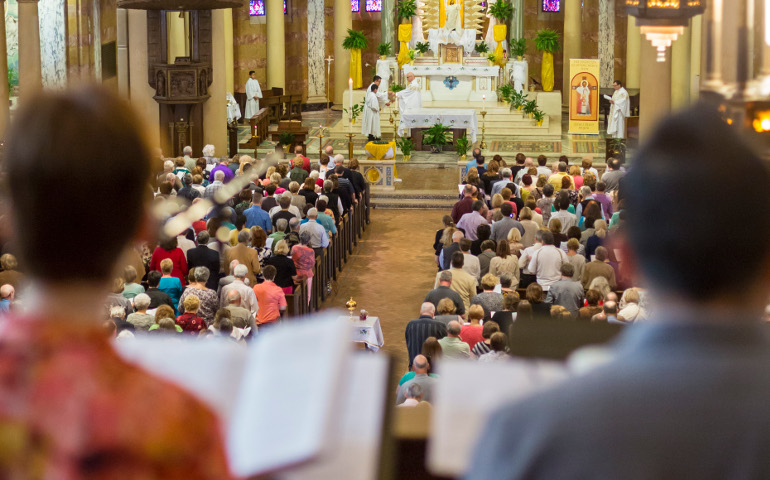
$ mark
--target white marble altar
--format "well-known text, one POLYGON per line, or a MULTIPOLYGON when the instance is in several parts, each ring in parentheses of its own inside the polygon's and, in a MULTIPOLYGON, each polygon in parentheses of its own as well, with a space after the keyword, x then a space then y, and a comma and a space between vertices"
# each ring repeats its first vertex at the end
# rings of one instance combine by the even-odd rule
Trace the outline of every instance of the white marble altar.
POLYGON ((472 142, 476 142, 476 135, 478 128, 478 121, 475 109, 470 109, 420 108, 422 109, 413 109, 406 112, 400 117, 398 132, 399 136, 404 136, 407 129, 416 128, 427 128, 439 123, 452 129, 467 129, 470 138, 472 142))
POLYGON ((449 65, 445 64, 437 66, 419 66, 403 65, 403 74, 414 73, 421 83, 423 101, 441 100, 458 101, 468 101, 479 102, 479 108, 484 95, 487 102, 497 102, 496 85, 500 70, 500 66, 477 66, 449 65))
POLYGON ((449 31, 443 28, 437 29, 428 29, 428 42, 432 51, 438 54, 439 50, 439 45, 445 45, 449 44, 462 46, 465 55, 471 55, 475 49, 476 41, 476 30, 464 29, 460 35, 457 30, 449 31))
POLYGON ((324 25, 324 0, 308 0, 308 8, 307 29, 308 41, 307 45, 308 49, 308 102, 321 103, 326 101, 326 84, 324 54, 325 50, 324 25))
POLYGON ((66 48, 65 27, 64 0, 40 0, 38 4, 41 57, 41 65, 42 85, 47 88, 65 88, 67 81, 66 48))

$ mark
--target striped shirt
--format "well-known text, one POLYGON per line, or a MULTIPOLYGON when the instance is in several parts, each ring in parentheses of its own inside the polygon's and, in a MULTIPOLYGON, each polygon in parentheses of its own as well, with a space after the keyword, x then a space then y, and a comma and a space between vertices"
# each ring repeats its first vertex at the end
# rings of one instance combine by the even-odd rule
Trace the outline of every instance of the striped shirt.
POLYGON ((432 336, 439 340, 446 336, 446 326, 442 323, 428 316, 421 316, 421 317, 408 323, 405 330, 405 337, 409 358, 409 367, 411 368, 414 357, 421 353, 423 343, 427 338, 432 336))

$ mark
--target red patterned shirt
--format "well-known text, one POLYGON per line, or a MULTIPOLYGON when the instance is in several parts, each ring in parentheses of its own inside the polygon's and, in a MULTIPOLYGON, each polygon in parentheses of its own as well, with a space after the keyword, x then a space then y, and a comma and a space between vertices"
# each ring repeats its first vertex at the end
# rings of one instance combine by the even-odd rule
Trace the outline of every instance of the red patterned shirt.
POLYGON ((176 320, 176 324, 182 328, 184 332, 189 333, 196 334, 200 331, 205 329, 206 325, 204 319, 198 316, 194 313, 182 313, 176 320))

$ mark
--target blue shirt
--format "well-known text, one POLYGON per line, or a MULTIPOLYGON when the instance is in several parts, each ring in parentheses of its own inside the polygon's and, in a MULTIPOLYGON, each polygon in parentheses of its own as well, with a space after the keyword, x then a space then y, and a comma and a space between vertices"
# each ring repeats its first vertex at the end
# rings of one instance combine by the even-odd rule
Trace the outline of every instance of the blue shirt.
POLYGON ((10 303, 11 303, 9 299, 3 299, 1 300, 0 301, 0 314, 9 312, 10 303))
POLYGON ((175 277, 170 277, 166 278, 161 278, 158 286, 158 290, 162 291, 168 294, 171 298, 172 302, 174 305, 175 312, 178 316, 179 311, 178 306, 181 295, 183 291, 183 288, 179 279, 175 277))
POLYGON ((243 213, 246 218, 246 227, 250 228, 254 226, 259 226, 267 233, 272 231, 272 223, 269 214, 259 206, 254 205, 244 211, 243 213))

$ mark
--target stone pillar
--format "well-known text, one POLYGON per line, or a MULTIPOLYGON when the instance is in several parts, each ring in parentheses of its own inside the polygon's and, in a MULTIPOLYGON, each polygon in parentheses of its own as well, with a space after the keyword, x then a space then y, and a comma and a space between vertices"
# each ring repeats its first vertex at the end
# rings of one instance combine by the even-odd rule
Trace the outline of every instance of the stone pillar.
POLYGON ((563 57, 563 78, 562 99, 564 105, 568 105, 570 96, 564 92, 570 92, 570 59, 577 59, 581 58, 582 27, 581 16, 581 0, 564 0, 564 28, 563 57))
POLYGON ((9 99, 8 68, 7 55, 4 53, 7 52, 6 41, 5 14, 5 3, 0 1, 0 53, 0 81, 0 138, 3 138, 4 133, 8 125, 10 116, 9 99))
MULTIPOLYGON (((396 4, 396 0, 382 0, 381 25, 381 42, 384 43, 390 42, 394 46, 393 51, 395 51, 397 46, 395 31, 395 20, 396 12, 395 8, 396 4)), ((309 5, 315 0, 308 0, 309 5)), ((310 35, 310 28, 308 28, 308 32, 310 35)), ((321 2, 321 7, 323 7, 323 2, 321 2)))
POLYGON ((644 73, 641 78, 640 93, 640 107, 639 130, 640 142, 644 142, 650 136, 657 124, 671 109, 671 50, 667 49, 665 62, 657 62, 657 51, 650 42, 645 40, 641 44, 641 68, 644 73))
POLYGON ((349 0, 334 0, 334 98, 333 100, 335 104, 342 105, 344 91, 348 88, 350 75, 350 52, 346 50, 342 47, 342 43, 347 34, 347 29, 352 28, 352 14, 349 0))
POLYGON ((699 97, 699 88, 701 80, 702 46, 702 24, 703 16, 699 15, 691 19, 690 48, 691 52, 690 57, 690 102, 693 103, 697 101, 699 97))
POLYGON ((128 10, 118 7, 116 16, 117 24, 117 49, 116 54, 118 91, 120 95, 128 98, 130 85, 129 66, 129 50, 128 27, 128 10))
POLYGON ((703 44, 706 45, 705 51, 705 55, 702 55, 701 72, 701 88, 708 90, 718 90, 723 86, 722 67, 722 10, 723 0, 714 0, 707 3, 706 11, 704 15, 704 23, 703 33, 704 37, 703 44))
POLYGON ((19 101, 22 102, 42 89, 41 60, 38 8, 38 0, 18 0, 18 33, 19 55, 19 101))
MULTIPOLYGON (((232 36, 225 38, 225 13, 223 9, 212 10, 212 82, 208 89, 210 97, 203 105, 203 144, 213 144, 218 155, 224 155, 228 152, 227 135, 227 128, 225 56, 225 45, 232 42, 232 36)), ((282 2, 280 13, 282 14, 282 2)), ((268 51, 273 48, 269 46, 268 51)))
POLYGON ((147 32, 147 12, 140 10, 128 10, 128 48, 131 53, 128 60, 129 66, 129 76, 130 80, 129 87, 130 102, 137 114, 143 122, 150 147, 160 146, 159 106, 153 98, 155 91, 148 83, 147 32))
POLYGON ((266 0, 267 53, 267 80, 269 88, 276 87, 285 89, 285 64, 286 60, 285 51, 284 19, 283 6, 283 0, 266 0))
POLYGON ((225 77, 226 91, 234 94, 234 62, 233 31, 233 12, 231 8, 224 10, 224 39, 232 39, 225 42, 225 77))
POLYGON ((598 55, 600 62, 600 86, 603 88, 611 87, 614 81, 615 39, 615 0, 599 0, 599 32, 598 55))
POLYGON ((691 58, 691 26, 686 26, 684 32, 673 44, 671 48, 671 83, 672 87, 671 96, 671 105, 674 109, 686 107, 690 102, 690 92, 691 76, 690 72, 691 58))
POLYGON ((625 84, 626 88, 639 88, 640 82, 640 54, 641 42, 646 40, 641 36, 640 28, 636 25, 636 21, 635 17, 628 15, 626 53, 626 78, 625 84))
POLYGON ((513 39, 518 39, 524 36, 524 5, 524 0, 513 0, 514 12, 511 21, 509 37, 513 39))
MULTIPOLYGON (((307 45, 308 51, 308 103, 324 103, 327 101, 326 96, 325 57, 325 35, 324 0, 308 0, 308 12, 307 25, 308 41, 307 45)), ((385 6, 386 2, 383 2, 382 24, 383 36, 383 43, 385 37, 386 21, 385 6)))

